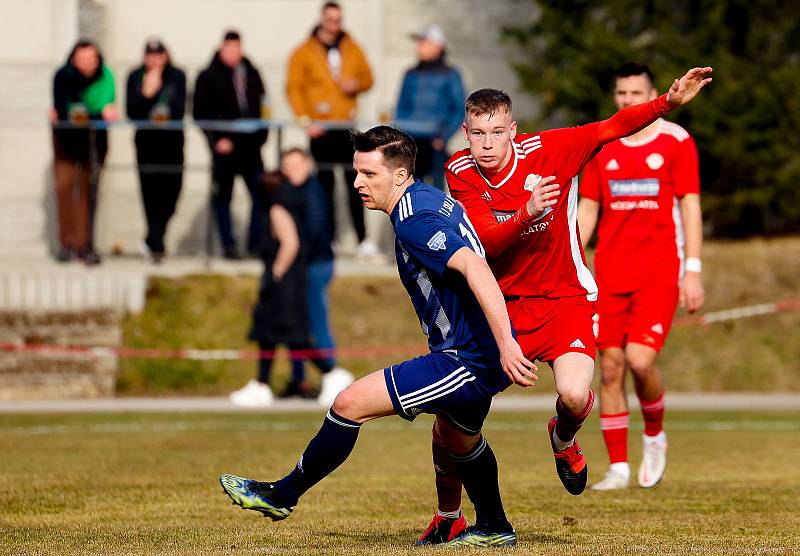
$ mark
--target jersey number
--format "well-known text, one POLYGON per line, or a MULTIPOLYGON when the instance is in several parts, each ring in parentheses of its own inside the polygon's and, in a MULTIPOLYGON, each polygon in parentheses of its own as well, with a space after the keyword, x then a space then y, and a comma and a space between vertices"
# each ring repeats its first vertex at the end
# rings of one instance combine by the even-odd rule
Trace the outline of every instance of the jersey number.
POLYGON ((459 223, 459 228, 462 236, 468 240, 472 246, 473 250, 485 260, 485 251, 476 234, 469 219, 464 214, 465 227, 464 223, 459 223))

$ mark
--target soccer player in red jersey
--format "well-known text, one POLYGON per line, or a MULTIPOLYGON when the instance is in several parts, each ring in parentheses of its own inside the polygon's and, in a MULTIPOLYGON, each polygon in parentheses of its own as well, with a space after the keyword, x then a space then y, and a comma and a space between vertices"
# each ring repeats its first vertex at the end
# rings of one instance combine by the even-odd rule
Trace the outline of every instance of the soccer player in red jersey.
MULTIPOLYGON (((584 490, 587 477, 586 461, 574 436, 592 409, 594 395, 590 387, 594 368, 593 302, 598 294, 596 284, 585 262, 577 227, 578 173, 603 145, 642 129, 679 105, 689 102, 710 80, 711 68, 694 68, 674 83, 667 93, 650 102, 622 110, 608 120, 577 127, 526 134, 517 133, 517 123, 512 119, 511 100, 504 92, 491 89, 476 90, 466 101, 463 131, 470 148, 459 151, 446 163, 446 175, 451 194, 462 203, 483 245, 491 267, 506 298, 509 313, 526 357, 547 362, 553 368, 557 392, 556 415, 548 424, 549 440, 554 453, 557 472, 568 493, 579 494, 584 490), (561 196, 562 183, 567 193, 561 196)), ((433 449, 440 514, 457 519, 462 487, 434 429, 433 449)))
MULTIPOLYGON (((578 205, 578 225, 584 248, 597 226, 598 234, 595 267, 600 293, 597 303, 598 322, 596 343, 600 353, 601 380, 600 393, 601 426, 611 465, 604 478, 593 486, 594 491, 627 488, 630 476, 627 452, 629 414, 624 383, 626 369, 630 369, 644 419, 643 458, 638 475, 638 485, 647 488, 655 487, 663 476, 666 465, 667 441, 663 429, 664 387, 656 359, 668 333, 678 301, 692 313, 700 308, 704 300, 700 257, 702 237, 698 159, 695 143, 689 134, 678 125, 659 119, 635 134, 608 144, 586 166, 580 186, 581 199, 578 205)), ((657 96, 652 73, 646 65, 625 63, 616 72, 614 99, 619 110, 653 101, 657 96)))

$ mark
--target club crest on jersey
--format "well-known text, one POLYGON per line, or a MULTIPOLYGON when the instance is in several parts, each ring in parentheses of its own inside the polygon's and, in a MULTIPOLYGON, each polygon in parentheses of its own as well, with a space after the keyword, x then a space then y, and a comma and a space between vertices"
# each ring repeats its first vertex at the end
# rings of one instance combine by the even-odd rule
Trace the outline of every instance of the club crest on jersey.
POLYGON ((430 238, 426 245, 433 251, 444 250, 446 249, 446 236, 444 232, 440 230, 430 238))
POLYGON ((651 153, 646 159, 646 163, 651 170, 656 170, 662 167, 664 163, 664 157, 659 153, 651 153))
POLYGON ((525 180, 524 189, 527 191, 533 191, 534 187, 535 187, 542 181, 542 176, 537 174, 528 174, 525 180))

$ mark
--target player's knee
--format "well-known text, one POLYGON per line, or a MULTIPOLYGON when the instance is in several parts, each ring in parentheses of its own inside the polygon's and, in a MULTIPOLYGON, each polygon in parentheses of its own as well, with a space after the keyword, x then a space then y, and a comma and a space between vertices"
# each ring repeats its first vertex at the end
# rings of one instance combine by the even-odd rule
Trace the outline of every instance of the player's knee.
POLYGON ((627 359, 628 364, 632 372, 639 377, 647 376, 655 371, 655 358, 648 354, 631 353, 633 354, 628 354, 627 359))
POLYGON ((609 358, 603 358, 601 361, 601 381, 604 386, 611 386, 622 383, 624 379, 624 374, 625 368, 624 361, 621 362, 615 359, 609 358))
POLYGON ((353 393, 351 388, 346 388, 337 395, 332 406, 332 410, 339 415, 348 419, 357 420, 359 416, 357 414, 357 403, 358 397, 353 393))
POLYGON ((576 387, 569 387, 559 391, 559 397, 563 405, 571 411, 576 413, 582 410, 585 406, 588 400, 589 393, 587 389, 576 387))

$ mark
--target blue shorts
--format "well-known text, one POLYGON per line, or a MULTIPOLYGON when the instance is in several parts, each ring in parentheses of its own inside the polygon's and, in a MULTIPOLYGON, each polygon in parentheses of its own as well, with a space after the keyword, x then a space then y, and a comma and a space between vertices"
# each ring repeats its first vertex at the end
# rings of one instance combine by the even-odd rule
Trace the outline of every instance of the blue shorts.
POLYGON ((491 369, 479 368, 455 355, 436 352, 385 368, 384 375, 391 400, 396 411, 402 418, 413 421, 420 412, 439 415, 465 434, 474 435, 479 433, 491 406, 491 398, 510 384, 501 368, 491 369))

